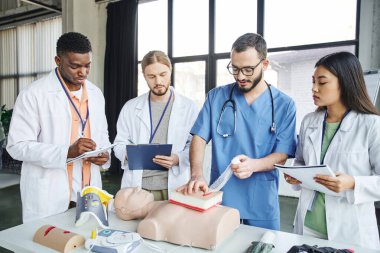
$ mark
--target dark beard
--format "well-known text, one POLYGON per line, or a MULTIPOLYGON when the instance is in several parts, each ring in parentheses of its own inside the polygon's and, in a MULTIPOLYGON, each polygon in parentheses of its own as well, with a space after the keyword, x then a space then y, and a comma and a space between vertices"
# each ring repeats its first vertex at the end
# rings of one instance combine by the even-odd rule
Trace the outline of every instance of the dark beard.
POLYGON ((241 88, 238 84, 238 89, 243 93, 247 93, 254 89, 261 80, 263 75, 263 71, 261 69, 259 76, 253 80, 252 86, 249 88, 241 88))
POLYGON ((151 91, 154 95, 159 96, 163 96, 168 92, 169 88, 169 86, 168 86, 165 91, 164 93, 157 93, 153 90, 155 89, 151 89, 151 91))

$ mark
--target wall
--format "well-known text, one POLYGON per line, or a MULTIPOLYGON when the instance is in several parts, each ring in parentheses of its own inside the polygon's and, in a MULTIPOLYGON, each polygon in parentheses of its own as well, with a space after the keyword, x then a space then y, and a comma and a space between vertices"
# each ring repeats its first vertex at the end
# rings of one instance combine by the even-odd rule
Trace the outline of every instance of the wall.
POLYGON ((376 69, 380 69, 380 1, 376 0, 361 0, 361 14, 359 41, 359 58, 363 66, 363 70, 376 69))

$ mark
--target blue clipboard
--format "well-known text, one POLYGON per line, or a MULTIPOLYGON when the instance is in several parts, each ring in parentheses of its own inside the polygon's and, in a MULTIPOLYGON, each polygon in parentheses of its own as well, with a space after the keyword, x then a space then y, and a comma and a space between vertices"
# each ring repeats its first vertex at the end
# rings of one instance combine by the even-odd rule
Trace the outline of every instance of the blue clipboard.
POLYGON ((153 162, 153 158, 157 155, 171 156, 172 144, 140 144, 138 145, 126 145, 129 169, 132 170, 141 170, 145 169, 154 170, 163 170, 167 171, 167 169, 153 162))

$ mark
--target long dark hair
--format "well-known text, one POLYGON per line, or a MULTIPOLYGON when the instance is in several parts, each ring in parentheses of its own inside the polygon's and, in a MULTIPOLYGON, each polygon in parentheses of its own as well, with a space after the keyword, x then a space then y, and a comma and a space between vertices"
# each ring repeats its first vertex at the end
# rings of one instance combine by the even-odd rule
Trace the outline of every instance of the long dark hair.
MULTIPOLYGON (((379 115, 379 114, 369 97, 365 83, 363 71, 360 62, 356 56, 349 52, 336 52, 322 57, 315 65, 315 67, 323 66, 334 75, 338 78, 339 87, 341 92, 340 95, 342 102, 347 108, 365 114, 374 114, 379 115)), ((326 110, 326 107, 318 107, 317 111, 326 110)))

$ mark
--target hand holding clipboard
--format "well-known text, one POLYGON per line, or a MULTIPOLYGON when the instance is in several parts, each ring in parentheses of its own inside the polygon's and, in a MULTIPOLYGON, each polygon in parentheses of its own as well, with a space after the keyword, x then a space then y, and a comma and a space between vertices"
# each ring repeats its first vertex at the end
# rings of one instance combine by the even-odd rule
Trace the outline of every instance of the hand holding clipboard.
POLYGON ((329 166, 325 165, 303 166, 288 166, 276 164, 274 166, 282 172, 296 179, 301 182, 300 186, 309 189, 321 192, 329 195, 336 196, 342 196, 342 193, 337 193, 332 191, 326 187, 321 184, 317 183, 314 178, 317 175, 325 175, 335 177, 335 173, 331 169, 329 166))
POLYGON ((119 144, 112 144, 109 146, 97 149, 92 151, 86 152, 74 158, 71 158, 67 159, 66 164, 71 163, 78 160, 83 159, 90 157, 94 157, 101 153, 106 152, 110 149, 119 144))
POLYGON ((130 170, 141 170, 145 169, 154 170, 167 170, 166 168, 160 165, 153 162, 153 157, 154 159, 157 155, 170 156, 172 149, 172 144, 140 144, 138 145, 126 145, 127 154, 128 160, 128 165, 130 170))

